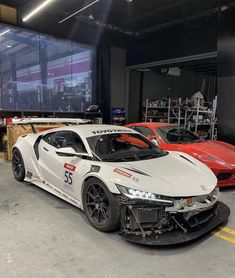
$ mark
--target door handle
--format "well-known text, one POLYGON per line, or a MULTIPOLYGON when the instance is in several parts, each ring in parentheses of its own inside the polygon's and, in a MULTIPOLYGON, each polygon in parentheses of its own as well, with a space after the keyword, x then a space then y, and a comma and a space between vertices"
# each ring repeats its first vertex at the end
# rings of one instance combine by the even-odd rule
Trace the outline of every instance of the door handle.
POLYGON ((48 152, 49 150, 45 147, 43 147, 44 150, 48 152))

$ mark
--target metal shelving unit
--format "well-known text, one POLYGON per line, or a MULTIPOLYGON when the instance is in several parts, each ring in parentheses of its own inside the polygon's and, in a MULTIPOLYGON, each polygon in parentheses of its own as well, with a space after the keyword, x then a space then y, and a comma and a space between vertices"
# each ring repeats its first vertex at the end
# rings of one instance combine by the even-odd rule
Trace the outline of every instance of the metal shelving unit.
POLYGON ((159 105, 162 101, 160 100, 150 101, 147 98, 144 108, 144 118, 145 122, 152 121, 160 121, 170 123, 175 123, 188 129, 195 133, 203 132, 207 134, 207 138, 214 140, 216 139, 217 129, 217 119, 216 115, 217 103, 217 96, 213 102, 211 110, 206 106, 204 111, 200 105, 200 100, 199 98, 196 107, 190 107, 188 99, 182 101, 182 98, 168 99, 164 102, 164 106, 159 105), (156 114, 159 112, 165 115, 160 115, 156 114), (159 111, 155 113, 156 110, 159 111))
MULTIPOLYGON (((184 116, 184 112, 182 112, 182 98, 178 98, 174 99, 170 98, 163 102, 166 106, 152 105, 148 98, 146 101, 144 108, 145 109, 144 118, 145 122, 155 120, 155 119, 162 120, 165 122, 170 123, 175 122, 180 125, 181 123, 184 119, 183 114, 184 116), (156 111, 156 109, 159 113, 159 111, 165 115, 158 115, 156 114, 150 115, 150 111, 154 111, 152 110, 156 111)), ((157 100, 152 103, 160 103, 163 101, 161 100, 157 100)))
MULTIPOLYGON (((168 117, 168 106, 152 105, 149 101, 149 99, 146 99, 145 105, 144 108, 145 112, 144 114, 144 118, 145 122, 155 120, 155 119, 167 121, 168 117), (149 111, 153 111, 157 113, 159 112, 157 111, 162 111, 160 112, 166 114, 164 115, 158 115, 156 114, 150 115, 149 111)), ((161 102, 161 100, 156 101, 159 102, 161 102)))
POLYGON ((182 100, 181 98, 173 99, 169 98, 168 101, 168 123, 172 123, 172 121, 178 123, 176 124, 181 125, 181 121, 183 121, 185 117, 181 116, 185 113, 184 112, 182 108, 182 100), (172 101, 173 101, 177 104, 172 105, 172 101))
POLYGON ((186 105, 185 114, 184 127, 187 128, 195 133, 198 133, 201 129, 202 131, 202 127, 207 127, 209 135, 209 139, 213 140, 216 139, 216 131, 217 119, 216 115, 217 105, 217 97, 215 97, 214 101, 213 99, 212 109, 208 109, 203 110, 200 104, 200 99, 198 99, 196 107, 192 108, 186 105))

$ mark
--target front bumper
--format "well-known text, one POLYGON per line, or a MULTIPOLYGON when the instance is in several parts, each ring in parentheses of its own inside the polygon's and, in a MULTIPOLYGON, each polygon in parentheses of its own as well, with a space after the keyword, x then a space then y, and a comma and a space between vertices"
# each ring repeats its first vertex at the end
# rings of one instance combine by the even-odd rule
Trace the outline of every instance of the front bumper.
MULTIPOLYGON (((125 220, 127 215, 122 215, 122 223, 121 228, 120 235, 129 241, 145 245, 170 245, 184 243, 191 241, 198 238, 207 233, 221 224, 228 219, 230 214, 230 210, 223 202, 218 202, 212 209, 208 210, 208 215, 206 216, 204 211, 203 217, 199 217, 201 213, 198 213, 196 217, 201 220, 197 223, 192 224, 190 228, 186 228, 183 224, 176 220, 179 225, 172 225, 171 229, 164 229, 164 224, 162 230, 154 230, 154 228, 148 227, 148 229, 141 228, 141 224, 139 229, 134 226, 134 231, 126 228, 126 224, 125 220)), ((126 210, 124 209, 122 213, 126 210)), ((163 217, 165 215, 160 215, 163 217)))
POLYGON ((231 187, 235 187, 235 174, 231 179, 218 181, 218 187, 220 188, 231 187))

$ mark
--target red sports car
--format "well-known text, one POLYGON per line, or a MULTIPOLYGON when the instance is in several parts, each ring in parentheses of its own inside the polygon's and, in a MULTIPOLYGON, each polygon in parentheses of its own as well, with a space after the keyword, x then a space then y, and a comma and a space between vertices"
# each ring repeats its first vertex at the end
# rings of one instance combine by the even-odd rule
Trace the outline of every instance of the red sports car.
POLYGON ((130 128, 132 128, 141 133, 157 144, 161 148, 165 150, 178 151, 184 152, 196 158, 207 165, 214 172, 218 179, 218 186, 221 187, 235 186, 235 146, 229 144, 221 141, 209 141, 203 140, 188 130, 177 125, 164 123, 153 123, 145 122, 143 123, 137 123, 126 125, 130 128))

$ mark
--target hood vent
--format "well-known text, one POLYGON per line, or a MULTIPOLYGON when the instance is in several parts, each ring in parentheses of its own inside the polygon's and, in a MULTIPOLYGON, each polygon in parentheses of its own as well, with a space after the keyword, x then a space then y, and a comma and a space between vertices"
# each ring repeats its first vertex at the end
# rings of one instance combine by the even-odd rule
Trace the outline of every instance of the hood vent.
POLYGON ((194 165, 195 165, 193 162, 184 156, 182 155, 179 156, 181 157, 189 162, 194 165))
POLYGON ((137 173, 141 175, 150 176, 150 175, 137 169, 133 168, 129 168, 123 167, 124 169, 137 173))

